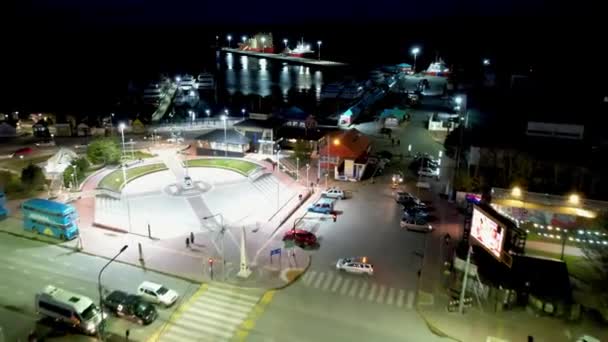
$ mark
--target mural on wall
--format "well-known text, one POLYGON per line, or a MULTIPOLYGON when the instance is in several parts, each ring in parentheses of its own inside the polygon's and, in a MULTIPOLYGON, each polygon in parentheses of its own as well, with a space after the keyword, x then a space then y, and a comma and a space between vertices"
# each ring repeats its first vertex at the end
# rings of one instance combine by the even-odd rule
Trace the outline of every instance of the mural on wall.
POLYGON ((494 204, 492 205, 500 212, 513 219, 518 221, 534 223, 539 225, 573 229, 584 229, 586 219, 571 215, 564 214, 541 210, 512 207, 494 204))

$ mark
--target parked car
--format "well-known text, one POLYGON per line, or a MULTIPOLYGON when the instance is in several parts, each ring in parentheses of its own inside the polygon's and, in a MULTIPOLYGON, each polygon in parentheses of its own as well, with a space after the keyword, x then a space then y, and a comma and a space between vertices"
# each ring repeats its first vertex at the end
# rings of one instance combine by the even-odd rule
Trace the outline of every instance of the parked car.
POLYGON ((406 207, 404 208, 404 212, 413 217, 422 218, 427 219, 429 215, 425 208, 423 208, 416 206, 412 206, 410 207, 406 207))
POLYGON ((311 232, 305 230, 299 229, 290 229, 285 233, 283 237, 283 241, 290 241, 288 240, 294 241, 297 245, 306 246, 313 246, 317 244, 317 239, 315 235, 311 232))
POLYGON ((339 259, 336 264, 336 268, 337 270, 355 274, 362 274, 370 276, 374 273, 373 265, 368 262, 366 257, 353 257, 347 258, 339 259))
POLYGON ((156 309, 151 303, 145 301, 139 296, 126 293, 122 291, 117 290, 110 293, 104 300, 104 306, 117 316, 122 317, 137 322, 138 324, 145 325, 152 323, 158 316, 156 309))
POLYGON ((427 222, 426 218, 412 216, 404 213, 400 222, 400 227, 405 228, 409 230, 423 232, 429 232, 433 229, 431 225, 427 222))
POLYGON ((38 147, 51 147, 56 145, 54 140, 45 140, 41 141, 34 144, 38 147))
POLYGON ((159 284, 147 281, 143 281, 139 286, 137 292, 142 298, 150 302, 163 305, 168 307, 174 304, 177 300, 179 296, 177 292, 159 284))
POLYGON ((329 198, 322 198, 310 206, 308 207, 308 211, 326 214, 329 214, 333 212, 334 208, 334 200, 329 198))
POLYGON ((422 177, 429 177, 439 179, 439 169, 437 168, 424 167, 419 170, 418 171, 418 175, 422 177))
POLYGON ((341 189, 337 187, 330 187, 321 193, 321 196, 331 198, 342 199, 346 198, 346 196, 345 192, 341 189))
POLYGON ((16 157, 20 157, 24 156, 29 155, 32 153, 33 153, 33 149, 30 147, 26 147, 18 149, 13 153, 12 152, 11 157, 15 158, 16 157))

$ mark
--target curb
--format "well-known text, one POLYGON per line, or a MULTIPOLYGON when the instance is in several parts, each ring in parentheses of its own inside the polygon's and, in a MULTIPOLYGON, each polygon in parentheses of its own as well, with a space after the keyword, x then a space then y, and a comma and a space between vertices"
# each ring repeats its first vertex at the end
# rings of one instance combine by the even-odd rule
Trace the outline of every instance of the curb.
POLYGON ((95 222, 93 222, 92 225, 99 228, 108 230, 119 233, 127 234, 128 232, 128 231, 123 229, 107 225, 102 224, 95 222))
POLYGON ((288 287, 297 281, 301 276, 307 272, 310 267, 312 263, 312 258, 313 257, 309 256, 307 265, 304 267, 302 272, 295 277, 294 278, 291 282, 287 282, 286 284, 276 287, 272 288, 274 290, 282 290, 288 287))
POLYGON ((418 307, 418 305, 416 305, 416 311, 419 316, 425 323, 425 324, 431 333, 432 333, 439 337, 446 338, 450 339, 457 342, 465 342, 446 333, 430 321, 421 311, 418 307))

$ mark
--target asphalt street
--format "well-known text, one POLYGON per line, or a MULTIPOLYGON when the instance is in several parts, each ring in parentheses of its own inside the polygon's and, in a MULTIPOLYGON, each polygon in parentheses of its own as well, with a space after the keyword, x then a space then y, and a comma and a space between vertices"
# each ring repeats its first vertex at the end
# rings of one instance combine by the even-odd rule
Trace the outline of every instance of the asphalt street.
MULTIPOLYGON (((3 309, 0 313, 0 326, 7 341, 14 341, 14 337, 24 338, 32 330, 37 319, 34 306, 35 295, 46 285, 51 284, 89 297, 98 302, 97 276, 99 271, 108 260, 78 253, 56 246, 2 234, 0 241, 0 304, 3 309)), ((116 262, 104 270, 102 278, 104 289, 110 290, 120 289, 134 294, 138 285, 144 280, 160 283, 177 291, 181 296, 180 302, 170 308, 159 308, 159 318, 151 325, 143 327, 129 321, 113 317, 109 318, 108 332, 121 335, 129 328, 132 338, 140 340, 149 336, 162 326, 182 301, 186 300, 198 289, 198 285, 131 266, 116 262)), ((67 335, 64 340, 87 339, 83 336, 67 335)))

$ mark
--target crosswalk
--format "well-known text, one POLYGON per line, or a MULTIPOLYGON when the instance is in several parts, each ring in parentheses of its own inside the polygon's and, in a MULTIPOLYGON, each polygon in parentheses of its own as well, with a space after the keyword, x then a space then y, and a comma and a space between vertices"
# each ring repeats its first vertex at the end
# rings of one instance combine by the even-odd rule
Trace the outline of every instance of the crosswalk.
POLYGON ((370 279, 348 274, 339 274, 336 272, 321 272, 310 270, 305 273, 301 279, 301 283, 305 286, 327 292, 338 294, 342 296, 354 298, 372 303, 395 306, 399 308, 414 309, 415 291, 395 288, 376 283, 373 279, 370 279))
POLYGON ((185 304, 183 310, 178 312, 169 325, 162 331, 158 341, 162 342, 193 341, 230 341, 258 302, 262 295, 259 291, 243 289, 221 284, 212 284, 195 294, 191 300, 185 304))

